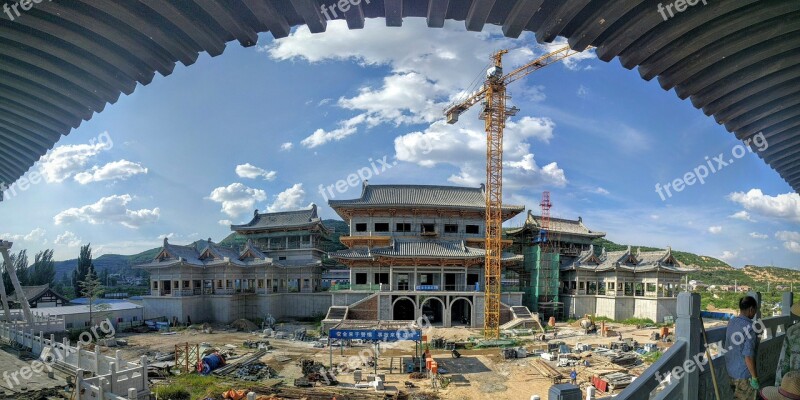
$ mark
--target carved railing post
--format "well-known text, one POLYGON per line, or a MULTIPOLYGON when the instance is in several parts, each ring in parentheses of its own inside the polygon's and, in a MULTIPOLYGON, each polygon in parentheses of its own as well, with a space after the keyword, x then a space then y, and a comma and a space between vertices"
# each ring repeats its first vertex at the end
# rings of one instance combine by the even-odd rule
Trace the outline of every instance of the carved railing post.
MULTIPOLYGON (((702 346, 701 327, 702 321, 700 317, 700 294, 685 292, 679 294, 677 304, 676 336, 676 340, 685 341, 687 344, 685 360, 689 361, 697 354, 701 352, 702 346)), ((699 379, 700 371, 694 367, 691 372, 685 372, 680 381, 685 400, 697 400, 699 395, 698 391, 699 387, 699 379)))

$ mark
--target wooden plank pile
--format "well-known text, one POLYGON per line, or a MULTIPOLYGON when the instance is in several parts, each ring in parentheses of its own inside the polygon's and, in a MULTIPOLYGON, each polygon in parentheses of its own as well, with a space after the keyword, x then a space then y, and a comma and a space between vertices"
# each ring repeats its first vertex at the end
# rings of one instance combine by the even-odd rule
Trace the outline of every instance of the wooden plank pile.
POLYGON ((220 368, 213 371, 212 373, 216 375, 227 375, 231 373, 240 367, 257 361, 266 354, 266 350, 261 349, 249 355, 240 358, 234 362, 228 363, 224 366, 220 368))
POLYGON ((553 384, 559 384, 564 377, 561 373, 539 358, 532 361, 533 367, 544 377, 552 380, 553 384))

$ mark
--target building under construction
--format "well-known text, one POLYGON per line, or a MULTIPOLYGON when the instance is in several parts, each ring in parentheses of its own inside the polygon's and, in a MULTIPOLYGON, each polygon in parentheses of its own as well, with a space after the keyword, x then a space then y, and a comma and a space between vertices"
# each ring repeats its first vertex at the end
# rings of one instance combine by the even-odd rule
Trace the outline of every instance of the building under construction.
MULTIPOLYGON (((509 275, 516 275, 519 289, 523 294, 523 304, 532 310, 538 310, 540 317, 544 321, 552 315, 561 320, 564 316, 563 302, 559 297, 560 267, 561 263, 568 263, 583 251, 589 249, 594 239, 605 237, 605 233, 591 230, 584 225, 581 216, 576 220, 550 218, 547 211, 536 217, 529 209, 526 220, 522 227, 507 229, 504 235, 513 240, 512 252, 523 255, 524 259, 520 269, 509 269, 509 275)), ((542 201, 542 209, 549 211, 549 196, 542 201)))

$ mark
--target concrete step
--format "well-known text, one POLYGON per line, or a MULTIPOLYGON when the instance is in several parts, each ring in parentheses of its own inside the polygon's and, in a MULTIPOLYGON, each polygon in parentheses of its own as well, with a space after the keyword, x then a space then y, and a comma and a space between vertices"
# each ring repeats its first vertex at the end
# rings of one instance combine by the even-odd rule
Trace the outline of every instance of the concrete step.
POLYGON ((344 306, 331 306, 329 309, 325 319, 328 320, 342 320, 346 319, 350 307, 344 306))

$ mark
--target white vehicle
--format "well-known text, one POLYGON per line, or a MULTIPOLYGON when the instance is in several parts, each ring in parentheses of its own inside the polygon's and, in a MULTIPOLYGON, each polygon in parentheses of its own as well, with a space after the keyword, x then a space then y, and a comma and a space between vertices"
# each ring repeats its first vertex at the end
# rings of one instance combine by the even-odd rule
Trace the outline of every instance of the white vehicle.
POLYGON ((541 358, 548 361, 552 361, 556 360, 558 356, 554 353, 546 352, 541 354, 541 358))
POLYGON ((579 361, 573 358, 572 356, 564 354, 560 354, 558 358, 557 366, 560 367, 570 367, 578 365, 579 361))

